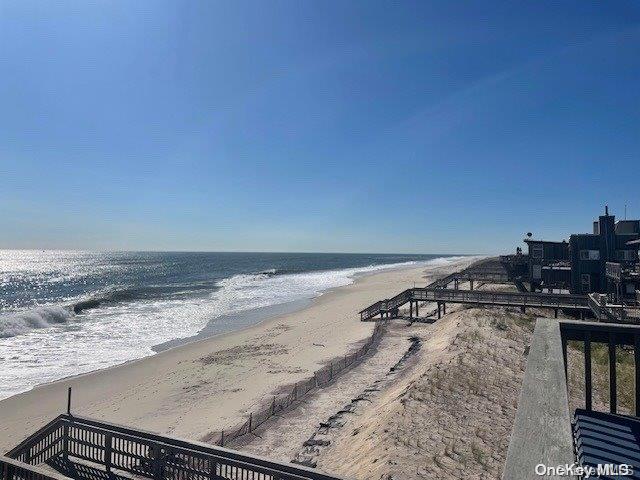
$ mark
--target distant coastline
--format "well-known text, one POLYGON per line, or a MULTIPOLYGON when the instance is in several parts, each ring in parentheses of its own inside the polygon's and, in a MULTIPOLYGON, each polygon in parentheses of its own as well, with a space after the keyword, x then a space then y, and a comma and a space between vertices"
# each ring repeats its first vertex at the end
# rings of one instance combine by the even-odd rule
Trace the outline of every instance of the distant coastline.
MULTIPOLYGON (((431 255, 259 254, 154 253, 28 252, 20 260, 42 257, 42 265, 33 266, 31 285, 28 272, 13 272, 13 287, 5 290, 0 301, 0 357, 6 360, 7 368, 0 378, 0 398, 19 393, 40 384, 132 361, 179 345, 246 328, 276 316, 295 312, 309 306, 313 299, 334 289, 352 283, 356 278, 385 270, 408 268, 443 257, 431 255), (45 305, 31 306, 21 295, 35 289, 45 290, 40 299, 45 305), (245 256, 251 260, 238 266, 245 256), (23 306, 12 312, 11 305, 23 306)), ((8 251, 0 251, 0 261, 7 263, 8 251)))
POLYGON ((17 438, 23 436, 24 418, 30 418, 31 422, 43 422, 61 411, 68 385, 74 387, 74 411, 96 417, 195 439, 202 438, 209 432, 239 422, 245 409, 282 385, 297 381, 319 368, 329 359, 346 354, 352 347, 370 336, 373 324, 359 321, 358 310, 375 299, 390 295, 398 289, 426 282, 432 271, 446 271, 470 263, 473 258, 459 258, 395 267, 363 274, 349 284, 328 289, 305 304, 297 304, 294 311, 263 317, 241 329, 203 338, 133 361, 37 386, 31 390, 0 401, 0 413, 8 420, 0 428, 0 437, 17 438), (184 414, 194 409, 207 413, 206 418, 184 414), (213 359, 205 364, 200 360, 205 357, 213 359))

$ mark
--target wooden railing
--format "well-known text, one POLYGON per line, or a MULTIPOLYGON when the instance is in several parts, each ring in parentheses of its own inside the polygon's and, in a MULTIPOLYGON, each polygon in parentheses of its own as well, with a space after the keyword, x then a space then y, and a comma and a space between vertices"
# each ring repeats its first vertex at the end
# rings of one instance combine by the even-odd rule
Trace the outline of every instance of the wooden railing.
POLYGON ((625 323, 638 324, 640 323, 640 319, 637 315, 638 309, 635 305, 621 305, 609 304, 606 295, 597 293, 590 293, 588 296, 588 304, 594 315, 599 320, 614 323, 625 323))
POLYGON ((560 323, 560 328, 565 369, 567 364, 567 341, 578 341, 582 343, 584 355, 585 410, 592 410, 593 402, 593 387, 591 357, 592 353, 592 345, 596 343, 605 344, 608 350, 609 364, 609 409, 611 413, 616 413, 618 408, 617 395, 617 373, 616 369, 617 347, 624 346, 633 347, 635 371, 635 415, 640 415, 640 326, 607 323, 589 322, 576 322, 564 321, 560 323))
MULTIPOLYGON (((537 319, 529 352, 513 429, 511 435, 502 480, 531 480, 542 477, 535 473, 536 465, 541 464, 552 466, 572 464, 575 460, 566 382, 566 373, 563 361, 561 335, 558 321, 551 319, 537 319)), ((561 478, 544 476, 544 478, 561 478)))
POLYGON ((523 308, 532 308, 530 307, 561 309, 590 310, 588 298, 584 295, 557 294, 526 292, 496 292, 476 290, 456 290, 429 286, 425 288, 414 288, 403 291, 391 299, 384 300, 377 302, 366 309, 360 312, 361 320, 368 320, 378 314, 390 312, 411 301, 425 302, 456 303, 462 303, 480 305, 511 306, 523 308))
POLYGON ((595 343, 607 345, 609 370, 608 394, 609 398, 609 413, 618 414, 618 382, 616 365, 618 349, 622 347, 633 350, 635 385, 635 416, 640 415, 640 326, 609 323, 574 321, 559 321, 551 319, 538 319, 530 348, 515 420, 503 474, 503 480, 522 480, 540 478, 535 472, 535 466, 541 464, 549 466, 571 464, 575 461, 571 428, 571 415, 569 411, 567 376, 567 358, 568 342, 581 342, 584 355, 584 380, 585 410, 593 411, 592 347, 595 343))
POLYGON ((188 441, 94 420, 64 414, 60 416, 9 452, 8 456, 25 463, 35 464, 46 463, 62 471, 70 461, 80 460, 83 467, 96 467, 101 471, 109 473, 114 470, 157 480, 184 478, 192 480, 231 480, 240 479, 263 480, 335 480, 339 478, 306 467, 272 461, 259 457, 198 442, 188 441))
POLYGON ((5 480, 71 480, 71 479, 55 472, 51 472, 41 468, 30 465, 24 463, 8 457, 0 455, 0 479, 5 480))
POLYGON ((580 295, 553 294, 543 293, 501 292, 479 291, 472 291, 462 290, 417 288, 413 290, 413 299, 421 301, 463 303, 504 306, 551 308, 561 308, 585 310, 589 308, 586 296, 580 295))

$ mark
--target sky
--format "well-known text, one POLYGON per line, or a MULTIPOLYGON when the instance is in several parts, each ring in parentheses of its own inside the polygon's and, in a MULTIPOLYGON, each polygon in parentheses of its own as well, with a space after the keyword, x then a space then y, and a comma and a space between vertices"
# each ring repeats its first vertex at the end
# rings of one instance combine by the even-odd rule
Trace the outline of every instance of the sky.
POLYGON ((640 217, 640 1, 343 1, 51 1, 7 0, 0 2, 0 248, 128 250, 267 251, 433 253, 501 253, 514 251, 527 231, 546 239, 562 239, 574 232, 587 232, 606 203, 616 216, 640 217))

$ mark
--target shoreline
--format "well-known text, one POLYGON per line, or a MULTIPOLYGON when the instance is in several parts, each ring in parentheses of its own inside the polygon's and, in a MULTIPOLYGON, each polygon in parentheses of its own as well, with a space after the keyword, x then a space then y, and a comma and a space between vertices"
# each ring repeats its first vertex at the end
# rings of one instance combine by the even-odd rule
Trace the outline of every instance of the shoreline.
MULTIPOLYGON (((346 287, 353 285, 360 279, 368 276, 407 269, 427 267, 430 261, 443 259, 455 261, 465 258, 471 258, 472 256, 455 255, 450 257, 437 257, 431 260, 408 262, 378 270, 356 273, 351 277, 352 283, 346 285, 331 287, 312 297, 307 297, 283 303, 266 306, 221 316, 211 320, 199 331, 194 335, 170 340, 152 346, 153 355, 167 350, 191 343, 204 340, 229 333, 239 332, 251 327, 278 317, 298 312, 313 305, 315 301, 328 294, 346 287), (245 323, 242 327, 215 332, 215 323, 219 323, 220 319, 236 319, 236 324, 245 323), (258 319, 251 322, 246 322, 247 318, 254 318, 258 319)), ((385 263, 371 266, 386 267, 385 263)), ((131 361, 141 360, 148 357, 142 357, 131 361)))
MULTIPOLYGON (((431 267, 424 264, 397 268, 355 276, 352 284, 329 289, 311 299, 304 308, 289 313, 274 315, 241 329, 203 338, 125 363, 40 385, 28 391, 0 401, 0 414, 7 419, 0 428, 0 447, 5 449, 20 441, 34 430, 65 409, 67 386, 73 386, 73 411, 106 420, 196 439, 203 438, 206 434, 236 423, 243 415, 280 386, 298 381, 333 357, 343 355, 371 334, 373 323, 361 323, 357 317, 357 310, 406 286, 410 282, 424 282, 424 276, 447 268, 440 265, 431 267), (205 357, 214 359, 205 366, 202 361, 205 357)), ((474 261, 479 257, 460 257, 445 264, 456 268, 474 261)))

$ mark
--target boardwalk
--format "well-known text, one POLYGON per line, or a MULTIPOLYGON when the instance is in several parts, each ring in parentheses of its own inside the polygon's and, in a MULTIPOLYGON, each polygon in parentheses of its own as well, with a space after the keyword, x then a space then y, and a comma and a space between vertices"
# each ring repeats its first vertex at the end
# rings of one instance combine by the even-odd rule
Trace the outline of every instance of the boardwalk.
POLYGON ((459 303, 483 306, 487 305, 498 306, 511 306, 523 309, 534 307, 558 309, 573 309, 583 311, 590 311, 587 297, 582 295, 575 295, 521 292, 496 292, 447 289, 429 286, 425 288, 413 288, 405 290, 391 299, 382 300, 373 304, 360 312, 361 320, 365 321, 373 318, 377 315, 384 317, 396 316, 399 308, 409 303, 411 315, 415 306, 417 317, 418 311, 418 303, 423 302, 434 302, 439 304, 454 303, 459 303))

